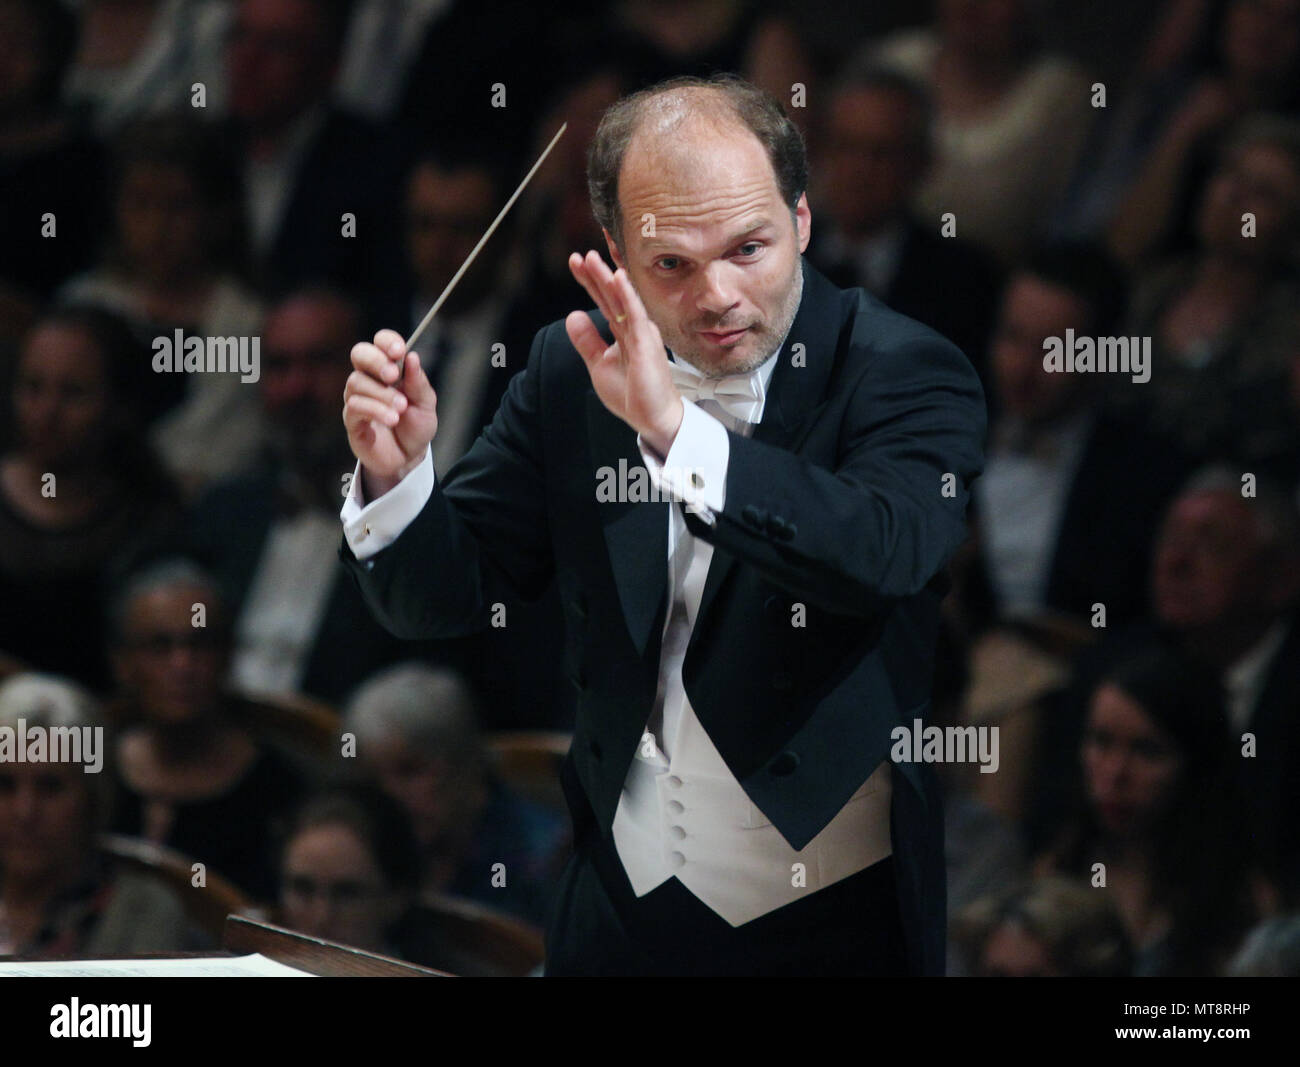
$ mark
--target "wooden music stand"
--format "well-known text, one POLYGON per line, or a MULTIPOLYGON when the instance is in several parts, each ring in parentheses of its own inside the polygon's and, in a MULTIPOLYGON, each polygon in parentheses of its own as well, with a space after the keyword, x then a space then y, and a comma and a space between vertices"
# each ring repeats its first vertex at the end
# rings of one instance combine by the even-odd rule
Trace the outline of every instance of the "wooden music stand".
POLYGON ((304 935, 276 925, 236 915, 227 917, 223 938, 223 948, 235 955, 258 953, 279 963, 325 977, 451 977, 447 973, 423 967, 315 937, 304 935))

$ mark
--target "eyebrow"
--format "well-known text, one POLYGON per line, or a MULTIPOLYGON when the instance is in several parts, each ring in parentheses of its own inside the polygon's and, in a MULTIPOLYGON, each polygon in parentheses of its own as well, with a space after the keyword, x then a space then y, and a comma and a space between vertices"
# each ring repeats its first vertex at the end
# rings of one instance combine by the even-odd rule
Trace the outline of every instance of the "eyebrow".
MULTIPOLYGON (((724 246, 730 248, 745 238, 772 227, 771 219, 762 218, 753 225, 738 233, 727 238, 724 246)), ((654 237, 646 240, 642 247, 649 249, 670 249, 674 247, 672 242, 658 237, 654 237)))

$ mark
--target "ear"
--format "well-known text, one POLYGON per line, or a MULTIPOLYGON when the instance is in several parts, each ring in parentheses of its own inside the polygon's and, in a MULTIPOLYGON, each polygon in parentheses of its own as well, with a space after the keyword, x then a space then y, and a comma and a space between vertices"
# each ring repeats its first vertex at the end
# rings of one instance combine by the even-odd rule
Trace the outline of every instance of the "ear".
POLYGON ((611 259, 617 268, 621 268, 626 270, 626 265, 616 243, 608 231, 602 227, 602 233, 604 236, 611 259))
POLYGON ((810 240, 811 230, 811 215, 805 192, 800 195, 795 208, 795 220, 799 251, 804 252, 807 248, 810 240))

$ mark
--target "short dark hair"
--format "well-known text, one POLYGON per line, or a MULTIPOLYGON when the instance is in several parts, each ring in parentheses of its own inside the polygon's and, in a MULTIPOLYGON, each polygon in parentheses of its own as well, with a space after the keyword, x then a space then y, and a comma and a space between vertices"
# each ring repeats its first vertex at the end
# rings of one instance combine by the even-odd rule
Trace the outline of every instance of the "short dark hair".
POLYGON ((911 75, 888 66, 870 64, 852 67, 834 86, 831 95, 833 99, 853 92, 869 92, 892 93, 905 98, 911 110, 911 139, 913 149, 928 159, 933 153, 933 130, 935 118, 935 108, 933 94, 925 84, 911 75))
POLYGON ((1120 327, 1127 309, 1128 286, 1126 276, 1117 261, 1102 246, 1089 242, 1058 242, 1039 247, 1014 273, 1033 277, 1068 291, 1088 304, 1091 321, 1088 330, 1094 336, 1112 336, 1120 327))
POLYGON ((619 176, 628 146, 641 125, 647 104, 656 97, 685 90, 715 90, 732 117, 759 139, 772 164, 781 198, 792 211, 808 182, 807 155, 802 135, 776 97, 733 74, 721 74, 706 78, 686 76, 672 78, 635 93, 615 103, 605 113, 588 150, 587 167, 589 193, 596 222, 622 247, 619 176))
POLYGON ((368 849, 389 887, 400 892, 413 895, 419 890, 420 870, 417 842, 404 808, 372 783, 357 782, 337 785, 307 798, 279 827, 279 857, 282 866, 289 845, 300 834, 315 827, 340 825, 349 829, 368 849))

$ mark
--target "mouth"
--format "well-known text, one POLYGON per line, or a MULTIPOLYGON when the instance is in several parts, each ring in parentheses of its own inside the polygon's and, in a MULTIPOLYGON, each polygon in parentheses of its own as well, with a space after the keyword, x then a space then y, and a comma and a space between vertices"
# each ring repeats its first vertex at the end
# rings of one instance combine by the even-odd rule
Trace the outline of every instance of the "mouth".
POLYGON ((700 335, 714 344, 725 347, 729 346, 737 342, 748 332, 749 328, 745 327, 737 330, 721 332, 715 331, 701 331, 700 335))

